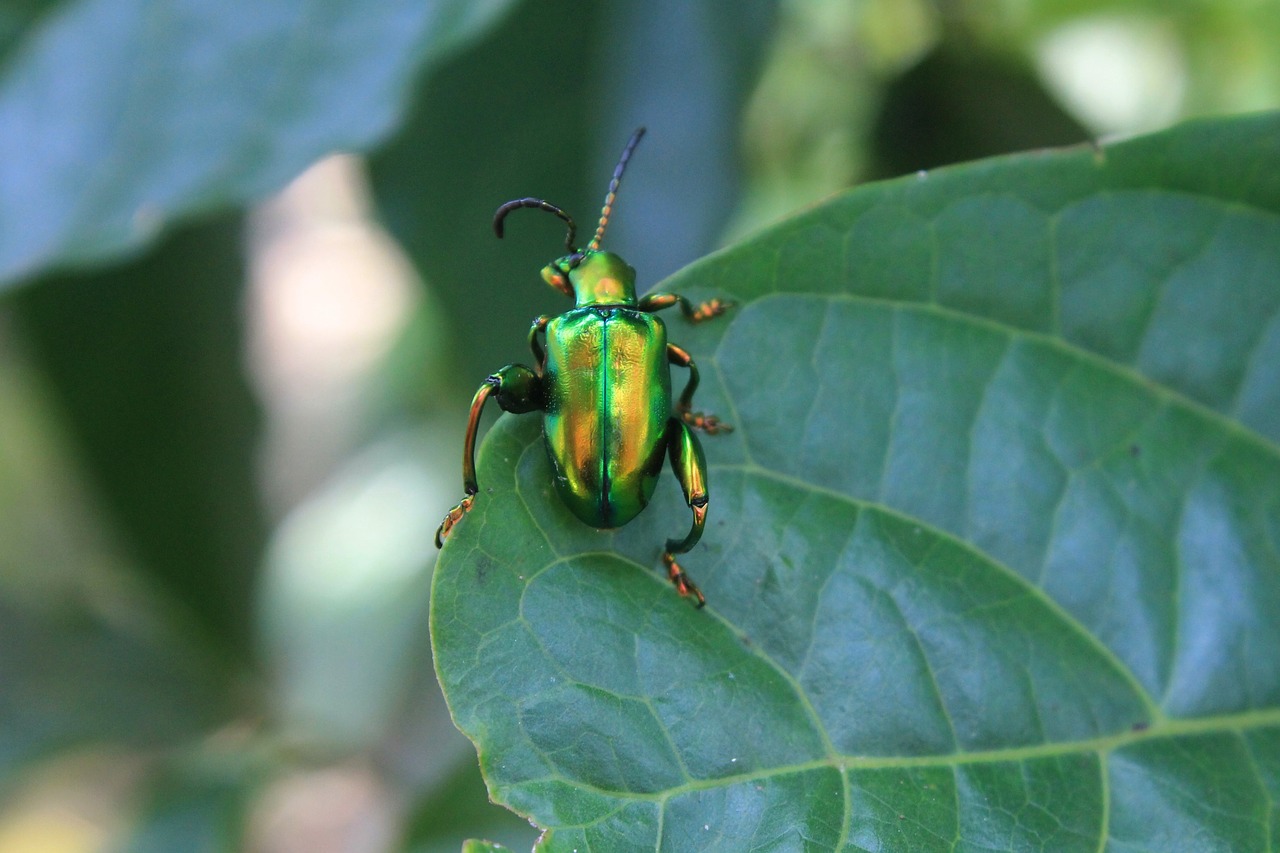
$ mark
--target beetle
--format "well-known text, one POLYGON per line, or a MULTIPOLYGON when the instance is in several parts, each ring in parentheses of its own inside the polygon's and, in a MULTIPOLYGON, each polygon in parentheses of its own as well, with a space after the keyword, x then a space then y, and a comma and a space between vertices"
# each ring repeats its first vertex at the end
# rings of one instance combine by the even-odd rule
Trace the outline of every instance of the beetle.
POLYGON ((509 364, 485 379, 472 400, 463 451, 464 498, 449 511, 436 533, 437 548, 474 504, 478 491, 473 451, 483 405, 492 397, 502 410, 516 414, 542 412, 545 444, 559 496, 577 518, 598 530, 624 526, 644 509, 653 494, 666 455, 694 517, 687 536, 667 541, 661 558, 678 593, 704 607, 706 599, 675 559, 695 547, 704 530, 709 498, 706 461, 695 430, 713 434, 732 431, 729 425, 692 409, 692 397, 699 384, 699 370, 687 351, 667 341, 666 326, 656 312, 677 305, 688 322, 699 323, 720 315, 733 304, 716 298, 696 306, 680 294, 657 292, 636 298, 635 271, 620 256, 600 248, 624 170, 645 129, 641 126, 630 138, 613 173, 595 234, 585 248, 575 247, 576 223, 564 210, 539 198, 523 198, 503 203, 492 220, 496 236, 502 238, 504 218, 515 209, 530 208, 553 213, 567 224, 566 255, 542 268, 544 282, 575 300, 575 308, 558 316, 542 315, 533 321, 528 337, 535 367, 509 364), (688 381, 672 409, 670 364, 689 369, 688 381))

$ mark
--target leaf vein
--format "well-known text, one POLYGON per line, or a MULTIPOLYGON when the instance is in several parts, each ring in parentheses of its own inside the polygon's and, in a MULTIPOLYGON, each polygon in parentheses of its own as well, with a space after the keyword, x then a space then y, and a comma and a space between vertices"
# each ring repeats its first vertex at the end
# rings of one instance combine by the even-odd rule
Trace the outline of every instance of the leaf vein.
POLYGON ((977 549, 974 545, 947 531, 884 504, 859 499, 835 490, 820 486, 784 473, 757 466, 735 463, 711 464, 712 469, 740 471, 745 474, 752 474, 786 484, 796 488, 826 495, 833 499, 861 508, 871 508, 894 518, 928 529, 936 538, 950 541, 958 548, 976 556, 1004 573, 1031 596, 1040 600, 1064 625, 1075 632, 1101 655, 1126 682, 1133 693, 1146 707, 1154 720, 1163 717, 1158 705, 1129 668, 1076 617, 1039 587, 1033 584, 1005 563, 977 549))

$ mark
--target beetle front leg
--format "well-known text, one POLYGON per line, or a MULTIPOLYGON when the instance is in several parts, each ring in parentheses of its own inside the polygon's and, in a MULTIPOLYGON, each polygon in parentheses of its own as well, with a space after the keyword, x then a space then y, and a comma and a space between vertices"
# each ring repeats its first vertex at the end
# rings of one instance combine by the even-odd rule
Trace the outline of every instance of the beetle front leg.
POLYGON ((532 370, 522 365, 508 365, 486 379, 476 393, 472 401, 464 444, 463 459, 464 498, 449 511, 436 532, 435 543, 439 549, 451 530, 473 506, 479 489, 475 470, 474 447, 480 419, 485 403, 492 395, 502 410, 514 413, 522 413, 539 410, 543 407, 542 381, 532 370))
POLYGON ((692 397, 700 382, 700 377, 697 366, 687 351, 673 344, 668 344, 667 349, 669 363, 689 369, 689 379, 675 406, 676 413, 683 422, 694 428, 713 434, 732 431, 734 427, 723 423, 715 416, 692 411, 692 397))
POLYGON ((686 553, 697 544, 703 534, 709 499, 707 484, 705 457, 696 436, 685 422, 676 418, 671 418, 668 425, 667 436, 669 458, 686 500, 693 514, 693 521, 690 531, 683 540, 672 539, 667 541, 662 557, 671 581, 681 596, 691 596, 696 599, 698 608, 705 606, 705 598, 675 559, 675 555, 686 553))
POLYGON ((545 334, 546 327, 552 318, 548 315, 541 315, 532 322, 528 337, 528 341, 535 360, 535 371, 540 377, 544 371, 546 358, 545 350, 539 339, 539 334, 545 334))
POLYGON ((682 295, 673 293, 658 292, 649 294, 640 299, 638 305, 640 310, 651 313, 671 307, 678 304, 685 319, 692 323, 700 323, 722 314, 735 303, 715 298, 704 302, 695 307, 691 301, 682 295))

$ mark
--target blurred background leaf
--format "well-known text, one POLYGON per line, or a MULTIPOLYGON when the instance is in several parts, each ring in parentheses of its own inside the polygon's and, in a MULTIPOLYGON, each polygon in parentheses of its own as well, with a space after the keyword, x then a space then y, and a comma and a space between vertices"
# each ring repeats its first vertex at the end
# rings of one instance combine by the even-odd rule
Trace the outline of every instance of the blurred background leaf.
POLYGON ((267 529, 259 508, 254 469, 259 416, 242 369, 241 303, 244 278, 239 216, 174 233, 144 258, 98 272, 55 276, 21 292, 11 304, 16 327, 25 339, 31 359, 39 363, 114 524, 136 564, 193 620, 193 626, 219 654, 233 654, 242 664, 250 659, 251 591, 267 529))
POLYGON ((243 849, 247 818, 255 783, 251 771, 238 756, 233 753, 224 756, 208 755, 186 760, 179 765, 168 766, 157 772, 147 786, 140 815, 135 821, 135 828, 118 846, 119 853, 168 853, 178 850, 206 853, 243 849))
POLYGON ((1012 57, 984 54, 955 45, 940 45, 886 87, 870 145, 869 178, 887 178, 915 171, 1012 151, 1083 143, 1090 133, 1055 101, 1038 79, 1031 66, 1012 57))
POLYGON ((101 742, 118 742, 145 750, 178 746, 223 721, 234 711, 233 695, 213 662, 184 647, 190 639, 181 632, 137 623, 139 605, 135 604, 126 612, 106 615, 65 603, 40 609, 1 602, 0 611, 0 721, 0 790, 12 781, 12 774, 36 759, 52 756, 58 750, 101 742), (118 625, 123 616, 133 622, 118 625))
POLYGON ((500 816, 493 813, 484 784, 473 756, 468 754, 458 765, 453 775, 435 795, 420 802, 409 819, 404 847, 405 853, 455 853, 458 849, 458 838, 474 832, 477 825, 488 824, 485 834, 486 840, 518 850, 530 846, 531 835, 530 824, 524 819, 504 810, 500 816))
POLYGON ((554 219, 524 213, 499 244, 488 225, 498 202, 540 194, 570 210, 589 233, 620 146, 637 124, 651 129, 629 172, 606 243, 638 267, 642 289, 698 257, 860 180, 1008 150, 1160 128, 1188 115, 1280 105, 1280 8, 1251 0, 1078 0, 934 3, 929 0, 756 0, 743 4, 621 3, 295 0, 287 5, 18 0, 0 8, 0 289, 0 635, 1 841, 39 837, 41 851, 88 852, 186 838, 192 848, 280 851, 454 849, 469 835, 529 848, 535 831, 482 797, 470 746, 453 728, 429 666, 423 596, 434 562, 428 539, 441 509, 455 502, 464 409, 480 377, 506 361, 527 359, 524 336, 532 317, 564 306, 537 273, 558 252, 563 233, 554 219), (273 196, 316 158, 338 149, 366 156, 328 159, 273 196))
POLYGON ((20 42, 23 35, 37 20, 42 15, 46 13, 55 6, 55 0, 15 0, 0 9, 0 67, 7 61, 12 48, 20 42))
POLYGON ((320 156, 335 150, 366 148, 393 128, 410 80, 430 60, 446 55, 505 9, 506 0, 381 0, 375 4, 345 0, 298 0, 270 6, 246 0, 168 8, 140 0, 68 0, 31 27, 40 7, 12 15, 9 29, 25 35, 0 84, 0 254, 0 282, 30 277, 43 268, 85 263, 137 249, 173 218, 251 201, 276 188, 320 156))

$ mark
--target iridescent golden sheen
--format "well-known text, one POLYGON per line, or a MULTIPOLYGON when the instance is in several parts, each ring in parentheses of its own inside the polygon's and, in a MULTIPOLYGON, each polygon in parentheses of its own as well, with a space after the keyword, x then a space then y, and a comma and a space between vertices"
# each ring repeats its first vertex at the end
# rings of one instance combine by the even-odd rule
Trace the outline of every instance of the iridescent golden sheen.
POLYGON ((544 429, 558 493, 577 517, 596 528, 614 528, 634 518, 649 502, 662 466, 670 404, 670 378, 666 363, 666 331, 661 319, 627 306, 588 306, 575 309, 550 321, 546 329, 546 362, 543 376, 546 407, 544 429))

